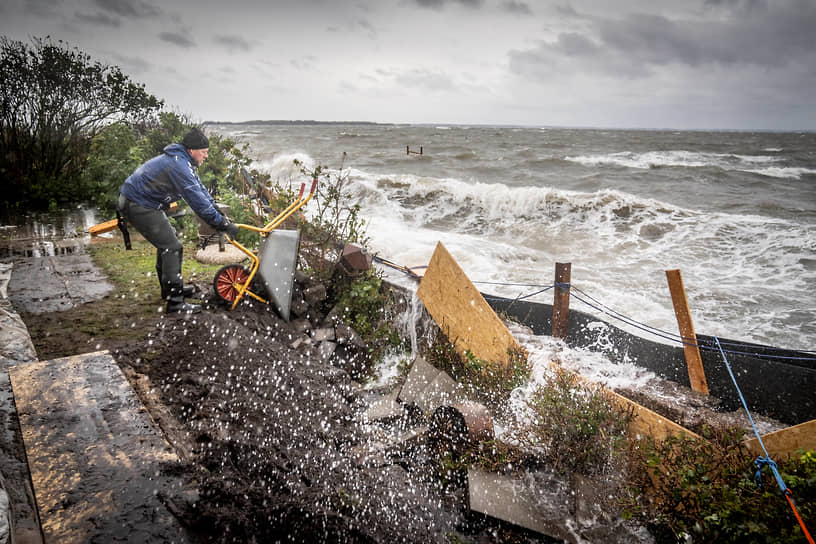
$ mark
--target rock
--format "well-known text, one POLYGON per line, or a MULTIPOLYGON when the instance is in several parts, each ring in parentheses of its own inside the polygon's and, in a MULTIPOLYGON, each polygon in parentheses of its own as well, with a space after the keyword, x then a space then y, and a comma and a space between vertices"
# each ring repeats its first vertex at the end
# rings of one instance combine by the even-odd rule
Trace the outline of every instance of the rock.
POLYGON ((220 264, 224 265, 243 262, 248 259, 247 255, 231 244, 227 243, 222 253, 217 244, 212 244, 203 249, 199 249, 195 254, 195 259, 201 263, 212 264, 220 264))
POLYGON ((417 357, 414 362, 404 383, 399 394, 398 398, 404 402, 409 403, 416 403, 420 396, 432 381, 436 378, 440 371, 426 361, 421 357, 417 357))
POLYGON ((309 310, 309 306, 306 302, 302 297, 293 297, 293 299, 290 306, 290 310, 293 315, 297 317, 302 317, 307 314, 309 310))
POLYGON ((305 334, 299 334, 289 345, 291 349, 297 349, 302 346, 307 347, 312 345, 312 340, 305 334))
POLYGON ((303 296, 306 302, 311 306, 315 306, 320 303, 327 299, 327 291, 325 286, 321 284, 318 284, 311 287, 306 288, 303 292, 303 296))
POLYGON ((348 451, 349 457, 356 466, 361 467, 377 468, 386 466, 390 464, 383 452, 387 449, 387 445, 379 442, 372 442, 367 444, 353 447, 348 451))
POLYGON ((333 355, 337 347, 337 343, 330 341, 323 341, 318 344, 318 353, 322 361, 326 361, 333 355))
POLYGON ((295 320, 291 322, 291 327, 295 333, 308 333, 312 328, 311 322, 305 318, 301 318, 295 320))
POLYGON ((388 421, 400 418, 405 414, 403 407, 397 400, 397 391, 388 396, 384 397, 373 403, 367 408, 363 415, 363 421, 367 422, 382 421, 388 421))
POLYGON ((27 327, 18 314, 10 309, 0 307, 0 360, 2 360, 4 368, 13 364, 32 362, 37 360, 37 356, 36 351, 29 335, 27 327))
POLYGON ((12 263, 0 263, 0 298, 5 299, 8 297, 7 290, 8 285, 10 281, 13 265, 12 263))
POLYGON ((341 344, 349 344, 361 349, 366 347, 365 343, 358 333, 350 326, 342 322, 338 322, 334 328, 337 342, 341 344))
POLYGON ((331 327, 324 327, 317 329, 313 330, 311 334, 312 338, 315 342, 332 341, 336 340, 335 329, 331 327))
POLYGON ((304 286, 310 280, 306 273, 299 269, 296 269, 293 276, 294 281, 298 283, 299 285, 304 286))

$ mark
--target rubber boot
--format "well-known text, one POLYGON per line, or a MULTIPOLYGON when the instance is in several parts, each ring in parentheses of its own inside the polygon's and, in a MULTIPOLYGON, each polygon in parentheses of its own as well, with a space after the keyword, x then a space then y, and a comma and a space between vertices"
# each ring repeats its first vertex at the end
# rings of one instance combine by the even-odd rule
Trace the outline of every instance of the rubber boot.
POLYGON ((199 305, 185 302, 181 289, 171 289, 169 298, 168 298, 166 306, 166 314, 175 313, 185 313, 189 314, 201 312, 201 306, 199 305))
POLYGON ((168 301, 168 308, 170 305, 170 301, 177 297, 183 304, 185 296, 191 296, 196 289, 192 286, 184 286, 181 274, 183 252, 183 248, 175 249, 161 249, 157 251, 156 271, 160 281, 162 298, 168 301))
MULTIPOLYGON (((194 285, 184 285, 182 288, 182 294, 184 298, 189 298, 194 295, 196 290, 194 285)), ((170 296, 170 288, 162 283, 161 292, 161 296, 163 300, 167 300, 170 296)))

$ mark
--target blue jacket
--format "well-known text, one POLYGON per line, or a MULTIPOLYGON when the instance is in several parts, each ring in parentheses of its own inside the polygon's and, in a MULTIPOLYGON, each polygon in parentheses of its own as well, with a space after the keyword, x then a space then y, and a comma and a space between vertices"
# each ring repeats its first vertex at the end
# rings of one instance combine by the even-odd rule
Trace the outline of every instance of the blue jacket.
POLYGON ((150 159, 139 167, 125 181, 120 191, 128 200, 147 208, 167 210, 171 203, 183 198, 197 215, 209 225, 216 228, 229 222, 217 209, 213 198, 201 182, 193 165, 193 160, 183 145, 177 143, 164 147, 163 154, 150 159))

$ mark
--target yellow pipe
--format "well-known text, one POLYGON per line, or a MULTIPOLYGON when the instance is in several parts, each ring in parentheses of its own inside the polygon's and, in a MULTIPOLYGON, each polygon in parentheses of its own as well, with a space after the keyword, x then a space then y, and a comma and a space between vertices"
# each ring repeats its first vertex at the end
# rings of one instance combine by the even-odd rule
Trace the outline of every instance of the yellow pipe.
MULTIPOLYGON (((263 228, 259 228, 252 225, 244 224, 236 224, 237 227, 243 228, 257 232, 265 236, 270 232, 276 228, 311 199, 315 192, 318 180, 315 176, 309 195, 305 199, 302 197, 306 183, 302 184, 298 198, 263 228)), ((228 237, 227 240, 250 258, 252 263, 247 281, 243 284, 233 284, 238 293, 230 309, 234 309, 245 293, 264 303, 268 301, 249 290, 249 287, 259 268, 259 260, 255 254, 237 241, 228 237)))

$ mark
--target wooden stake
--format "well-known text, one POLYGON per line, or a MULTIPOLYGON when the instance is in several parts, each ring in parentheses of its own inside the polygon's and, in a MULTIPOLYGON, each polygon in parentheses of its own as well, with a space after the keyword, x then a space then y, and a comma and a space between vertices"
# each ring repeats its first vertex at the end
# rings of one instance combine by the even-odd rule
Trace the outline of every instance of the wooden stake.
POLYGON ((687 364, 690 382, 693 390, 708 395, 709 391, 698 345, 690 313, 687 299, 680 270, 666 270, 667 278, 680 333, 684 344, 684 353, 687 364))
POLYGON ((556 263, 555 268, 555 286, 553 299, 552 337, 563 339, 567 336, 568 330, 569 304, 570 297, 569 286, 571 274, 571 263, 556 263))

